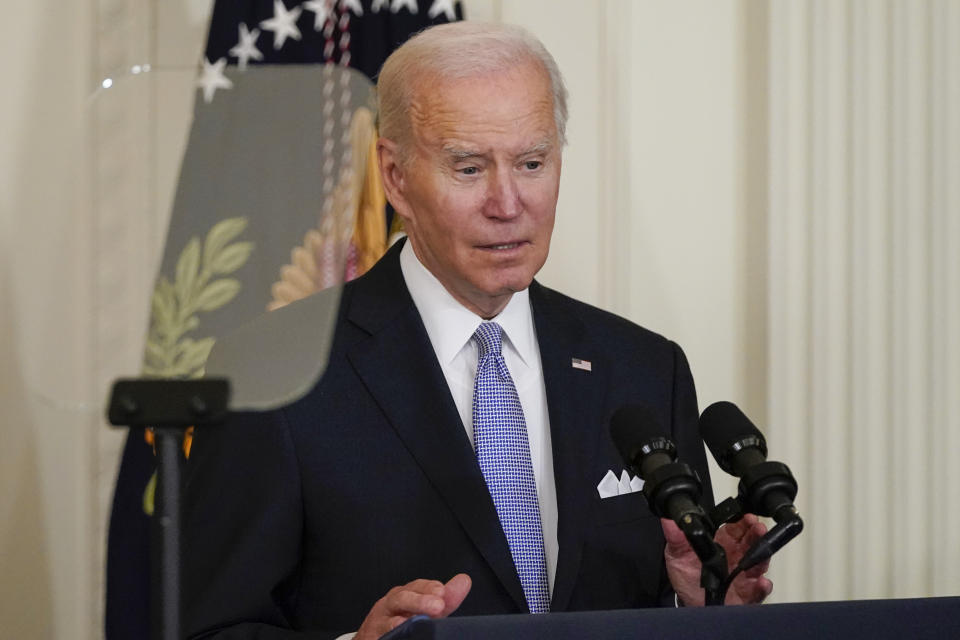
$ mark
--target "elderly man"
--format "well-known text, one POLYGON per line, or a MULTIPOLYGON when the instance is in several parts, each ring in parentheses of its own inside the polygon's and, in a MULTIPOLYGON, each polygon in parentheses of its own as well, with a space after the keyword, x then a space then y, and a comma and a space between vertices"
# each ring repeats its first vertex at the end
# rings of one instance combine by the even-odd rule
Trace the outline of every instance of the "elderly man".
MULTIPOLYGON (((466 22, 434 27, 411 39, 386 61, 378 82, 381 128, 378 157, 387 196, 409 232, 367 275, 345 286, 328 369, 319 384, 301 400, 277 412, 241 415, 226 429, 209 429, 196 436, 188 474, 185 584, 189 630, 201 635, 229 629, 230 637, 288 637, 283 629, 310 630, 316 638, 356 631, 358 639, 375 638, 414 615, 543 612, 703 603, 698 562, 675 525, 655 519, 639 492, 601 499, 597 486, 606 473, 624 468, 607 433, 611 413, 624 404, 646 404, 670 432, 682 459, 698 469, 710 493, 703 447, 696 435, 697 409, 692 379, 682 351, 673 342, 546 288, 532 280, 547 259, 558 194, 566 118, 566 92, 554 60, 538 41, 520 28, 466 22)), ((765 529, 753 518, 721 529, 718 538, 734 562, 765 529)), ((737 579, 728 602, 758 602, 772 589, 761 568, 737 579)))

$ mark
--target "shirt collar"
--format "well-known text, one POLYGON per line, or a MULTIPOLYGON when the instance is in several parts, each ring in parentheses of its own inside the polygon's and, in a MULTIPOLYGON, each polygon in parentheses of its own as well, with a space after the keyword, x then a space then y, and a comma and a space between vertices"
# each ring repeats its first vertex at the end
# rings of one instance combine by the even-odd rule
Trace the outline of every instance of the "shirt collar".
MULTIPOLYGON (((467 309, 455 299, 428 269, 419 261, 408 238, 400 252, 401 270, 408 290, 419 312, 438 359, 443 364, 449 364, 471 339, 476 329, 484 319, 467 309)), ((534 362, 536 342, 529 299, 529 289, 514 293, 504 310, 491 320, 501 325, 507 342, 528 367, 534 362)))

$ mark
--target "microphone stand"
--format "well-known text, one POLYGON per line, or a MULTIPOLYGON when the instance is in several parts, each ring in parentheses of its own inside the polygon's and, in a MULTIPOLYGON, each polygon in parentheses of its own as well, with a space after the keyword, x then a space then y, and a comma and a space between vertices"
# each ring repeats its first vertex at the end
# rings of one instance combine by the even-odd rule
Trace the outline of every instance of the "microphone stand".
POLYGON ((726 590, 723 585, 727 582, 727 561, 724 549, 713 539, 717 529, 713 521, 690 496, 700 497, 702 490, 698 477, 687 464, 678 462, 672 462, 653 470, 645 480, 643 492, 654 512, 674 520, 684 534, 701 563, 701 585, 705 594, 705 605, 710 606, 723 606, 726 590))
POLYGON ((682 518, 678 525, 687 538, 702 564, 700 585, 704 590, 706 606, 723 606, 728 585, 727 566, 726 554, 723 547, 716 543, 711 532, 704 519, 700 519, 687 515, 682 518))
POLYGON ((181 550, 180 546, 181 526, 181 448, 185 431, 191 426, 206 426, 222 421, 226 415, 230 389, 228 380, 221 378, 195 380, 145 379, 118 380, 114 384, 109 402, 108 421, 115 426, 153 428, 158 456, 156 502, 151 524, 151 541, 158 546, 157 553, 152 553, 151 588, 153 593, 152 636, 159 640, 178 640, 183 637, 181 618, 181 550))

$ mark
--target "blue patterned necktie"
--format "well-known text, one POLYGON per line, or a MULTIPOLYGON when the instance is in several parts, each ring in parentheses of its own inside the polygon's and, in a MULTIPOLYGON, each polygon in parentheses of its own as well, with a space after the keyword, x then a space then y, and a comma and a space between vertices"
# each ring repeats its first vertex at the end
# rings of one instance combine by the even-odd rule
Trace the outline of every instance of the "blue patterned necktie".
POLYGON ((537 493, 524 415, 516 389, 501 352, 501 327, 497 323, 483 322, 472 336, 480 347, 475 383, 473 406, 474 441, 480 467, 497 511, 531 613, 549 612, 549 590, 537 493))

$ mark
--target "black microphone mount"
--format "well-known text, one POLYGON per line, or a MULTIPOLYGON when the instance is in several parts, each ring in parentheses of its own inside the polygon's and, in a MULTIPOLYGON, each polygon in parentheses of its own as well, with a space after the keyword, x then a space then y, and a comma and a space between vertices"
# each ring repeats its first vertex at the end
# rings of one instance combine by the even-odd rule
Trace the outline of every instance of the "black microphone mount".
POLYGON ((642 443, 639 464, 629 465, 632 472, 644 479, 643 492, 654 514, 674 521, 684 534, 702 564, 701 585, 705 593, 705 604, 722 606, 726 589, 722 587, 727 577, 727 563, 725 551, 714 539, 716 526, 697 501, 702 492, 702 485, 697 475, 687 464, 677 461, 676 448, 673 442, 664 437, 657 437, 642 443))
POLYGON ((670 439, 660 434, 662 430, 654 416, 645 407, 622 407, 612 418, 611 431, 614 441, 629 470, 644 480, 643 493, 652 512, 657 516, 673 520, 684 534, 702 564, 701 581, 707 605, 722 605, 726 591, 723 587, 727 577, 727 563, 725 551, 714 539, 717 527, 699 504, 699 499, 702 494, 702 484, 695 471, 686 464, 678 461, 676 447, 670 439))

